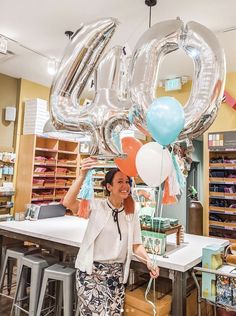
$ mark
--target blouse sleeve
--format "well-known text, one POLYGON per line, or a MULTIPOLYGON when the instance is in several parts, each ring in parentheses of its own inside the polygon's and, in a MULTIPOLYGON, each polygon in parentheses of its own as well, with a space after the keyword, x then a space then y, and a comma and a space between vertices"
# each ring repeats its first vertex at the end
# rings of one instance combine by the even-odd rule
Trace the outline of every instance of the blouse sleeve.
POLYGON ((142 244, 141 231, 140 223, 139 219, 138 214, 136 211, 134 214, 134 222, 133 239, 133 244, 142 244))
POLYGON ((93 211, 99 208, 98 202, 99 204, 98 200, 92 199, 93 200, 89 200, 89 213, 90 215, 95 212, 93 211))
POLYGON ((89 201, 90 205, 89 204, 90 212, 92 212, 95 208, 96 210, 97 204, 96 206, 96 201, 97 200, 93 199, 89 201))

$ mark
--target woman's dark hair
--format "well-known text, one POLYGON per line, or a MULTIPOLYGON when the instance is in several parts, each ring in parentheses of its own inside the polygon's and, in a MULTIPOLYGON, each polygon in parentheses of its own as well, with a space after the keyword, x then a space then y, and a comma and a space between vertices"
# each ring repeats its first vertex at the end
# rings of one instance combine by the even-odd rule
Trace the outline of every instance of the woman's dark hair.
MULTIPOLYGON (((111 193, 108 190, 106 185, 109 184, 111 184, 112 186, 113 179, 115 175, 118 172, 122 172, 117 168, 113 168, 107 172, 105 176, 105 179, 101 182, 102 186, 104 186, 106 190, 106 194, 108 195, 111 193)), ((131 185, 131 179, 128 175, 127 178, 128 176, 130 187, 131 185)))

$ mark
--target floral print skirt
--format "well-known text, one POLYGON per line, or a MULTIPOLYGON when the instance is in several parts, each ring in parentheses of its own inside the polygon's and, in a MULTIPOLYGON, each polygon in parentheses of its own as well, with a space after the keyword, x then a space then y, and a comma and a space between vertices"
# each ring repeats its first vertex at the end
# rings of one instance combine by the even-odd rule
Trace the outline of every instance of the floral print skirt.
POLYGON ((119 263, 110 263, 112 264, 95 262, 94 261, 92 274, 90 275, 77 269, 76 276, 76 284, 78 296, 78 303, 80 312, 80 316, 118 316, 122 315, 123 309, 125 291, 123 282, 123 264, 119 263))

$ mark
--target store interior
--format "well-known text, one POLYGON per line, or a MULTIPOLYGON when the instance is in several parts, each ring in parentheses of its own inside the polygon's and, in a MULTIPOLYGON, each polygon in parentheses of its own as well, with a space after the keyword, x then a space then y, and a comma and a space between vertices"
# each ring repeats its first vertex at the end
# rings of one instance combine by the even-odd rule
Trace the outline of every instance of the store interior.
MULTIPOLYGON (((36 3, 28 0, 20 1, 1 2, 0 19, 0 292, 0 315, 50 315, 61 316, 84 315, 80 309, 76 288, 76 256, 82 243, 89 220, 81 213, 65 207, 64 199, 71 187, 80 178, 82 161, 91 157, 97 160, 92 172, 86 175, 88 190, 78 200, 107 200, 106 191, 102 184, 107 172, 115 167, 131 179, 131 193, 139 219, 143 245, 155 267, 159 266, 161 275, 156 279, 152 279, 146 266, 135 257, 131 261, 128 282, 125 287, 125 303, 116 315, 107 310, 107 315, 201 316, 236 315, 236 90, 235 1, 208 1, 134 0, 101 0, 91 3, 82 0, 42 1, 36 3), (46 257, 47 264, 36 261, 39 254, 46 257), (52 271, 57 264, 57 278, 52 271), (48 285, 48 278, 55 281, 48 285)), ((91 316, 106 315, 101 311, 95 311, 91 316)))

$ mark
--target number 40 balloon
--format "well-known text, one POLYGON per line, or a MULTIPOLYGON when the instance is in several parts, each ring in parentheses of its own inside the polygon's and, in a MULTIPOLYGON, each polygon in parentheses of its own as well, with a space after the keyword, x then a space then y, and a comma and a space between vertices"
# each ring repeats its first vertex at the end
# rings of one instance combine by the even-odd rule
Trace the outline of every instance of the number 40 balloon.
POLYGON ((125 71, 121 47, 116 47, 111 50, 101 59, 102 54, 113 34, 117 25, 117 21, 111 17, 90 23, 81 27, 73 37, 67 48, 52 86, 50 98, 50 107, 51 119, 56 129, 60 129, 88 133, 92 138, 91 154, 111 154, 115 156, 122 154, 121 146, 117 145, 116 137, 121 131, 129 127, 128 112, 131 120, 140 131, 149 134, 146 125, 146 116, 148 108, 156 97, 156 91, 158 76, 158 70, 164 56, 180 48, 193 60, 194 70, 191 93, 188 102, 184 105, 185 119, 185 126, 179 136, 180 140, 197 137, 203 133, 212 123, 216 116, 223 95, 225 79, 225 61, 224 54, 215 35, 207 28, 197 22, 188 22, 185 27, 181 20, 169 20, 155 24, 142 35, 137 43, 131 58, 127 81, 123 75, 125 71), (95 69, 95 98, 88 106, 79 106, 78 101, 91 74, 95 69), (122 97, 121 88, 124 83, 128 81, 126 98, 122 97))

